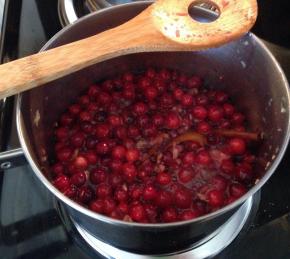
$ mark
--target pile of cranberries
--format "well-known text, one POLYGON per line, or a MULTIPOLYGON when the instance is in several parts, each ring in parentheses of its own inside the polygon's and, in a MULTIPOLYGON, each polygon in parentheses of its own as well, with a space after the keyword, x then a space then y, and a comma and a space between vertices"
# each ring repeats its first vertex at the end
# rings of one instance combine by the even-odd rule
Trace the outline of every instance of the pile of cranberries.
POLYGON ((245 118, 230 101, 226 92, 205 87, 202 78, 195 76, 189 76, 177 71, 148 68, 145 72, 135 74, 128 72, 117 78, 107 80, 90 86, 85 94, 83 95, 62 114, 55 130, 55 158, 51 167, 53 185, 71 199, 95 212, 117 219, 145 223, 170 222, 189 220, 214 211, 234 201, 246 193, 254 183, 257 177, 255 171, 256 156, 251 150, 252 140, 246 137, 245 118))

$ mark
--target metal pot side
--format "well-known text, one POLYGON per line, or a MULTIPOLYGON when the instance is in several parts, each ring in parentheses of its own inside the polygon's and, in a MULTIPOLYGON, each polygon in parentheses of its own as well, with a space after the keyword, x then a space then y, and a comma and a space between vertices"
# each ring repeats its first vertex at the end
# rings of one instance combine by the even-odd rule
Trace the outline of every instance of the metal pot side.
MULTIPOLYGON (((289 93, 287 80, 277 62, 261 41, 254 34, 249 33, 239 40, 219 48, 195 52, 145 53, 133 54, 113 59, 97 64, 45 85, 26 92, 18 96, 17 105, 17 124, 20 142, 26 157, 40 181, 60 200, 72 218, 88 231, 99 239, 119 248, 140 253, 159 253, 172 252, 198 242, 212 233, 225 223, 246 199, 254 194, 270 177, 278 165, 286 149, 289 138, 289 93), (245 113, 249 121, 249 128, 254 131, 258 130, 264 132, 265 140, 259 150, 261 178, 251 190, 236 202, 208 215, 190 221, 165 224, 142 224, 119 221, 94 213, 70 200, 61 193, 50 183, 49 160, 52 156, 52 142, 53 126, 61 114, 90 84, 100 80, 118 75, 127 70, 139 71, 148 66, 157 67, 166 67, 183 71, 190 74, 197 74, 205 78, 207 85, 226 90, 232 98, 241 111, 245 113)), ((66 43, 90 36, 126 21, 133 17, 147 6, 149 2, 137 2, 113 7, 87 16, 65 28, 57 34, 46 44, 42 50, 53 48, 66 43)))

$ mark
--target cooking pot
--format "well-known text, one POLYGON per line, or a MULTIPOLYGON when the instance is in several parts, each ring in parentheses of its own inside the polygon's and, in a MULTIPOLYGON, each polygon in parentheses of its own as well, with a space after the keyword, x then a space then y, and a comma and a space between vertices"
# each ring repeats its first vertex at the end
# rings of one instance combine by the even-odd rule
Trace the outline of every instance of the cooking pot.
MULTIPOLYGON (((250 33, 239 40, 218 48, 203 51, 191 52, 147 53, 133 54, 116 58, 94 65, 42 86, 20 94, 17 99, 17 128, 21 145, 24 153, 34 172, 39 179, 60 202, 70 217, 84 229, 97 238, 115 247, 137 253, 154 254, 168 253, 186 248, 191 245, 201 242, 229 219, 247 199, 260 189, 273 173, 278 165, 285 151, 289 138, 289 93, 287 81, 279 65, 263 43, 254 35, 250 33), (265 138, 259 149, 259 158, 261 169, 261 177, 251 189, 243 197, 231 204, 213 213, 188 221, 163 224, 144 224, 120 221, 97 214, 83 207, 66 197, 51 184, 50 177, 49 162, 53 152, 53 126, 61 114, 90 84, 119 74, 128 70, 139 70, 148 66, 157 67, 164 67, 181 70, 186 73, 197 74, 204 78, 208 84, 227 91, 241 111, 246 115, 249 121, 249 129, 255 131, 262 131, 265 138)), ((42 51, 64 44, 87 37, 127 21, 148 6, 149 2, 137 2, 109 8, 87 16, 60 31, 43 47, 42 51)))

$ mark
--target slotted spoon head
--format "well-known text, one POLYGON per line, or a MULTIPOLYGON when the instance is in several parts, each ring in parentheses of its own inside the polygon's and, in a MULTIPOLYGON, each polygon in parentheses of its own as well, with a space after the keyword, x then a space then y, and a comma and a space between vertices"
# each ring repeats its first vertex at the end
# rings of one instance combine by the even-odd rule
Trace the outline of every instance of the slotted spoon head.
POLYGON ((234 40, 240 37, 251 29, 255 22, 257 17, 257 4, 256 0, 195 0, 160 0, 152 5, 151 16, 155 27, 165 36, 172 41, 194 47, 196 49, 201 49, 218 46, 234 40), (190 15, 190 7, 201 5, 208 6, 217 12, 217 19, 208 23, 203 23, 193 19, 190 15))

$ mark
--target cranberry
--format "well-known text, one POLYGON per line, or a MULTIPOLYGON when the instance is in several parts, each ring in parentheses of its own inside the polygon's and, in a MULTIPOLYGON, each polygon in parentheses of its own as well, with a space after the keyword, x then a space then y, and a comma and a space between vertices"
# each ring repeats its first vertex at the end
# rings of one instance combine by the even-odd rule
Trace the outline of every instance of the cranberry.
POLYGON ((155 125, 151 124, 152 125, 146 125, 143 130, 143 135, 146 137, 155 137, 157 134, 157 129, 155 125))
POLYGON ((215 101, 218 103, 224 103, 228 100, 228 96, 225 92, 221 91, 217 91, 215 94, 215 101))
POLYGON ((80 105, 78 104, 74 104, 69 107, 69 111, 71 115, 76 116, 80 113, 81 109, 80 105))
POLYGON ((231 140, 230 138, 229 144, 228 142, 230 152, 234 155, 240 155, 245 153, 246 149, 246 142, 241 138, 232 138, 231 140))
POLYGON ((97 213, 102 213, 100 214, 104 213, 104 201, 101 199, 97 199, 99 200, 92 201, 89 206, 89 208, 93 211, 97 213))
POLYGON ((178 173, 178 178, 181 183, 187 183, 191 182, 192 178, 193 180, 194 174, 192 170, 188 168, 189 169, 181 169, 178 173))
POLYGON ((134 164, 130 163, 127 163, 123 164, 123 174, 126 181, 130 183, 131 182, 133 182, 137 175, 136 166, 135 168, 134 164))
POLYGON ((143 206, 141 205, 135 205, 130 208, 129 214, 130 216, 134 221, 141 222, 146 218, 146 213, 143 206))
POLYGON ((64 165, 61 163, 57 163, 53 165, 52 170, 55 175, 60 175, 64 174, 65 170, 64 165))
POLYGON ((175 90, 174 88, 173 94, 175 99, 179 101, 181 101, 183 98, 184 93, 182 89, 180 88, 176 88, 175 90))
POLYGON ((62 191, 63 191, 69 187, 70 186, 70 182, 68 177, 63 175, 58 176, 56 179, 55 179, 53 183, 55 187, 62 191))
POLYGON ((88 163, 87 159, 83 156, 79 156, 81 155, 77 156, 74 160, 73 164, 75 167, 76 168, 82 170, 86 170, 88 167, 88 163))
POLYGON ((192 202, 192 196, 189 190, 188 190, 184 188, 180 188, 175 192, 174 197, 175 205, 179 208, 185 209, 190 207, 190 206, 192 202))
POLYGON ((102 123, 96 126, 96 134, 97 138, 105 138, 109 136, 110 132, 110 127, 109 125, 105 123, 102 123))
POLYGON ((103 210, 106 215, 108 215, 114 211, 116 207, 116 202, 111 198, 107 198, 103 200, 104 205, 103 210))
POLYGON ((151 85, 151 81, 150 78, 146 77, 143 77, 143 79, 142 77, 138 83, 139 87, 142 89, 144 89, 150 86, 151 85))
POLYGON ((154 86, 158 91, 160 93, 164 93, 165 89, 166 91, 166 86, 164 81, 160 79, 156 79, 154 82, 154 86))
POLYGON ((201 87, 202 83, 202 82, 201 78, 196 76, 192 76, 192 77, 188 79, 187 83, 187 87, 190 88, 197 88, 201 87))
POLYGON ((204 106, 198 105, 199 106, 195 106, 192 110, 192 113, 193 117, 199 120, 204 120, 207 116, 208 113, 207 110, 204 106))
POLYGON ((119 126, 115 128, 115 135, 120 139, 125 139, 127 136, 127 131, 126 127, 122 126, 119 126))
POLYGON ((79 201, 85 204, 86 204, 92 200, 94 195, 92 189, 88 186, 84 186, 80 187, 80 188, 78 192, 78 197, 79 201))
POLYGON ((199 151, 196 156, 196 161, 198 164, 205 165, 209 165, 212 161, 212 160, 208 152, 204 150, 200 151, 199 151))
POLYGON ((55 134, 58 140, 60 141, 64 141, 68 139, 69 135, 69 129, 66 127, 62 127, 58 128, 55 132, 55 134))
POLYGON ((72 199, 74 199, 76 197, 77 193, 77 187, 73 185, 70 186, 66 189, 63 191, 63 194, 68 197, 72 199))
POLYGON ((60 149, 59 149, 56 154, 58 160, 62 162, 66 162, 67 161, 71 158, 72 154, 72 150, 69 148, 65 147, 60 149))
POLYGON ((133 89, 124 89, 123 93, 123 97, 127 100, 132 101, 135 99, 135 90, 133 89))
POLYGON ((236 176, 238 179, 239 180, 246 183, 250 182, 253 177, 253 172, 251 164, 244 162, 242 163, 237 165, 235 171, 236 169, 236 176))
POLYGON ((61 116, 60 123, 62 126, 70 126, 73 122, 74 120, 71 114, 64 114, 61 116))
POLYGON ((247 191, 247 190, 242 184, 234 183, 230 186, 230 193, 233 197, 238 198, 239 198, 244 195, 247 191))
POLYGON ((112 151, 112 156, 114 159, 118 159, 120 160, 124 158, 126 154, 126 148, 124 146, 118 145, 120 146, 115 146, 112 151))
POLYGON ((195 156, 194 152, 187 152, 183 155, 182 159, 182 163, 183 161, 184 165, 190 165, 194 163, 195 161, 195 156))
POLYGON ((243 123, 245 119, 245 116, 242 114, 237 112, 233 114, 232 117, 232 122, 237 125, 239 125, 243 123))
POLYGON ((186 107, 188 107, 192 106, 193 102, 193 96, 189 94, 183 94, 182 98, 181 96, 181 100, 180 100, 182 105, 186 107))
POLYGON ((230 117, 234 114, 235 110, 234 106, 228 103, 224 103, 226 104, 223 104, 224 113, 226 117, 230 117))
POLYGON ((145 71, 145 75, 149 78, 153 79, 156 75, 156 71, 152 68, 148 68, 146 72, 145 71))
POLYGON ((91 85, 88 90, 88 95, 92 101, 93 100, 94 100, 100 91, 100 87, 99 86, 94 84, 95 85, 91 85))
POLYGON ((162 190, 160 190, 155 200, 155 203, 158 207, 163 208, 169 207, 172 203, 172 197, 170 193, 166 191, 162 190))
POLYGON ((164 93, 160 98, 160 102, 161 106, 166 107, 172 107, 174 103, 174 100, 172 95, 168 93, 164 93))
POLYGON ((114 173, 110 175, 109 178, 109 183, 113 188, 119 186, 117 185, 121 185, 123 183, 123 179, 121 175, 118 173, 114 173))
POLYGON ((198 123, 197 127, 197 131, 202 134, 206 134, 210 132, 211 131, 211 127, 210 124, 204 121, 202 121, 198 123))
POLYGON ((235 166, 233 162, 231 161, 233 160, 227 159, 223 160, 222 160, 220 168, 223 172, 227 174, 232 175, 235 169, 235 166))
POLYGON ((123 189, 125 188, 119 187, 121 188, 117 188, 114 193, 114 196, 117 201, 122 202, 126 202, 128 198, 128 195, 127 190, 123 189))
POLYGON ((224 195, 223 191, 217 190, 212 190, 208 192, 207 195, 208 202, 211 206, 215 207, 219 207, 223 205, 224 201, 224 195))
POLYGON ((120 172, 122 169, 123 163, 122 161, 117 159, 114 159, 110 161, 109 165, 110 169, 114 172, 120 172))
POLYGON ((98 168, 99 169, 95 168, 97 169, 93 169, 90 174, 90 179, 91 183, 96 184, 98 184, 106 181, 107 179, 107 172, 106 174, 105 170, 98 168))
POLYGON ((121 116, 117 115, 111 115, 108 117, 108 121, 112 127, 115 127, 123 125, 123 120, 121 116))
POLYGON ((83 132, 88 134, 92 133, 93 129, 93 125, 91 123, 87 122, 82 122, 81 124, 81 128, 83 132))
POLYGON ((142 128, 148 125, 150 120, 149 121, 149 116, 145 115, 142 115, 138 117, 137 120, 138 125, 142 128))
POLYGON ((94 151, 87 151, 83 153, 84 156, 89 164, 90 165, 95 165, 97 163, 98 159, 98 158, 94 151))
POLYGON ((138 149, 134 148, 131 148, 127 150, 126 154, 126 158, 128 162, 134 162, 139 159, 140 153, 138 149))
POLYGON ((96 144, 96 150, 97 154, 102 155, 108 154, 110 150, 110 148, 108 142, 109 141, 102 141, 96 144))
POLYGON ((161 185, 168 185, 171 181, 171 175, 165 172, 160 172, 160 174, 159 172, 156 179, 158 184, 159 183, 161 185))
POLYGON ((79 104, 83 107, 87 106, 90 102, 90 99, 88 95, 82 95, 84 96, 80 96, 79 101, 78 99, 79 104))
POLYGON ((158 90, 154 87, 150 86, 144 89, 144 94, 149 101, 150 101, 154 100, 157 96, 158 94, 158 90))
POLYGON ((88 122, 92 120, 92 117, 90 113, 86 111, 82 111, 81 113, 80 111, 79 118, 81 122, 88 122))
POLYGON ((98 185, 96 189, 96 194, 98 198, 106 198, 110 196, 112 192, 112 188, 108 184, 102 183, 98 185))
POLYGON ((200 216, 200 213, 198 211, 194 210, 186 210, 182 212, 181 213, 179 216, 180 220, 184 221, 186 220, 190 220, 196 218, 200 216))
POLYGON ((76 186, 79 186, 77 187, 84 185, 86 181, 86 174, 82 172, 80 172, 75 174, 70 178, 70 182, 76 186))
POLYGON ((130 190, 130 196, 132 200, 138 201, 142 195, 143 193, 143 187, 140 185, 132 184, 134 185, 129 186, 131 187, 130 190))
POLYGON ((156 199, 157 195, 158 195, 158 191, 157 190, 154 186, 150 185, 149 185, 145 187, 143 193, 143 199, 147 201, 156 199))
POLYGON ((127 82, 129 82, 133 81, 133 77, 134 78, 132 73, 128 72, 127 72, 123 74, 122 79, 127 82))
POLYGON ((174 207, 168 207, 170 208, 166 208, 163 212, 161 217, 163 222, 167 222, 167 223, 176 221, 177 219, 177 213, 176 209, 172 208, 174 207))
POLYGON ((126 215, 128 213, 129 207, 127 203, 123 201, 122 201, 118 204, 117 208, 119 212, 120 211, 123 215, 126 215))
POLYGON ((83 144, 85 140, 85 136, 84 133, 80 132, 75 133, 72 137, 71 135, 71 139, 70 141, 73 146, 78 148, 82 147, 83 144))
POLYGON ((173 112, 169 112, 165 118, 165 124, 167 128, 172 129, 176 129, 180 127, 181 123, 181 122, 180 118, 177 113, 173 112))
POLYGON ((219 175, 217 175, 213 177, 211 181, 211 185, 212 185, 214 189, 223 191, 226 190, 227 186, 227 180, 223 177, 219 175))
POLYGON ((139 136, 140 136, 141 133, 140 132, 139 128, 133 125, 130 125, 128 128, 128 135, 133 138, 135 138, 139 136))
POLYGON ((208 118, 212 121, 217 122, 221 120, 223 118, 224 114, 223 108, 219 106, 215 105, 211 106, 210 106, 208 110, 208 118))
POLYGON ((139 102, 135 104, 132 108, 133 109, 133 113, 137 116, 143 115, 146 114, 147 110, 148 112, 148 108, 146 104, 142 102, 139 102))
POLYGON ((153 223, 157 221, 157 215, 158 215, 156 206, 155 206, 151 204, 144 204, 144 209, 146 213, 146 215, 149 220, 149 221, 153 223))
POLYGON ((110 103, 111 105, 112 99, 112 98, 109 93, 105 92, 100 92, 98 96, 98 101, 101 105, 105 106, 109 106, 110 103))

